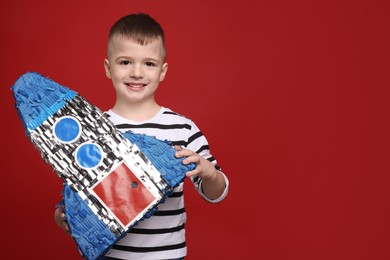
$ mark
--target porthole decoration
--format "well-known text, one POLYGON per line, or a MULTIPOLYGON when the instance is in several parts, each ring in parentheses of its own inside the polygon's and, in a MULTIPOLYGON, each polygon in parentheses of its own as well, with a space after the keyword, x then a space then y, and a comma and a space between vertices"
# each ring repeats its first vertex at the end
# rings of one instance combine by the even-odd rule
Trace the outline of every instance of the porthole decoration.
POLYGON ((75 160, 78 165, 82 168, 87 169, 93 169, 97 167, 101 162, 103 159, 103 153, 102 149, 99 145, 92 143, 87 143, 89 142, 81 144, 79 147, 78 146, 75 152, 75 160))
POLYGON ((71 143, 75 141, 80 137, 81 133, 82 130, 81 125, 77 119, 73 117, 69 116, 63 116, 54 124, 53 133, 56 139, 63 143, 71 143))

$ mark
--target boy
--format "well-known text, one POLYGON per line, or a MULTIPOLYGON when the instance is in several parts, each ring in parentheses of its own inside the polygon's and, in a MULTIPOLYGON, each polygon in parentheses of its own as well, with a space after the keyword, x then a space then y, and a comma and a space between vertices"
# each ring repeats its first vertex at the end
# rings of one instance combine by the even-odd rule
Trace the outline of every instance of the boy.
MULTIPOLYGON (((194 184, 200 195, 207 201, 213 203, 219 202, 225 198, 228 188, 228 179, 219 169, 214 158, 210 153, 207 141, 193 121, 159 105, 156 101, 154 95, 160 82, 163 81, 168 69, 168 65, 165 61, 165 44, 163 28, 149 15, 140 13, 126 16, 117 21, 110 30, 108 42, 107 55, 104 64, 107 77, 111 79, 116 93, 116 101, 113 108, 106 112, 110 119, 120 131, 131 130, 136 133, 140 133, 155 136, 159 139, 171 141, 177 151, 176 157, 188 157, 183 160, 183 164, 196 163, 196 168, 186 174, 194 184)), ((174 192, 164 203, 159 205, 159 211, 149 218, 140 222, 122 239, 109 250, 106 255, 107 259, 183 259, 186 254, 185 231, 186 214, 184 208, 183 183, 175 188, 174 192)), ((68 232, 68 228, 63 219, 63 209, 57 209, 55 215, 56 223, 68 232)))

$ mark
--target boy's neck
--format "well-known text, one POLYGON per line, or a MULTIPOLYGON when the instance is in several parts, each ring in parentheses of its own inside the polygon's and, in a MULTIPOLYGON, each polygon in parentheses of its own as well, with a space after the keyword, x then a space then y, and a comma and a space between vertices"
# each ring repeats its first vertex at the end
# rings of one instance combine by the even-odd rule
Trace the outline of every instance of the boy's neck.
POLYGON ((129 120, 140 122, 143 121, 150 119, 153 117, 160 111, 161 107, 157 103, 147 104, 130 104, 122 105, 118 103, 117 102, 111 110, 120 116, 129 120))

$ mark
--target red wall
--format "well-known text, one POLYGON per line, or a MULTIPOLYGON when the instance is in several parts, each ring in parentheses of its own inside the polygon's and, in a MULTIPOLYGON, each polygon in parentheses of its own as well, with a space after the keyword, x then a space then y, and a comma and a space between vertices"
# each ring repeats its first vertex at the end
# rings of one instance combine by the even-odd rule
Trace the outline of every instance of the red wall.
POLYGON ((54 206, 61 196, 61 181, 42 160, 25 135, 16 113, 10 87, 20 75, 28 71, 37 71, 78 92, 103 110, 110 108, 114 100, 114 91, 103 70, 107 33, 112 23, 125 14, 141 11, 149 13, 161 22, 166 31, 169 69, 166 81, 161 85, 157 95, 160 103, 192 118, 208 137, 213 152, 231 181, 230 194, 222 204, 208 205, 186 184, 186 197, 188 220, 189 259, 265 259, 270 260, 355 259, 390 259, 389 152, 389 19, 385 1, 205 1, 73 1, 2 1, 0 5, 1 36, 0 105, 3 117, 0 137, 2 146, 1 217, 1 254, 11 259, 79 259, 73 240, 55 226, 53 219, 54 206))

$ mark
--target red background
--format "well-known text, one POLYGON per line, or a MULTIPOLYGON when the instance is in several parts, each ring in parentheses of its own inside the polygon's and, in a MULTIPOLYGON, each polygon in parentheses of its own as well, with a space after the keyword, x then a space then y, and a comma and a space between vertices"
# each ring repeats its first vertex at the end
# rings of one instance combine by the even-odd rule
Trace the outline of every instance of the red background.
POLYGON ((10 88, 19 76, 28 71, 37 71, 76 91, 103 110, 110 108, 114 101, 114 91, 103 70, 107 33, 114 21, 126 14, 140 11, 149 13, 157 19, 166 30, 169 71, 166 79, 160 86, 157 96, 159 103, 193 119, 209 139, 212 151, 231 181, 230 193, 223 203, 211 206, 197 196, 190 185, 186 183, 189 259, 300 259, 390 259, 389 160, 389 26, 387 1, 203 1, 181 1, 177 0, 155 1, 2 1, 0 5, 1 36, 0 107, 3 118, 1 129, 2 161, 1 196, 1 254, 7 259, 80 259, 72 240, 55 226, 53 218, 54 206, 61 196, 61 181, 42 160, 27 138, 14 108, 14 102, 10 88))

